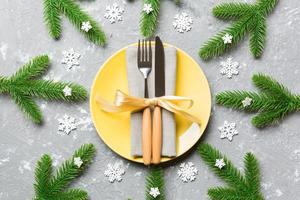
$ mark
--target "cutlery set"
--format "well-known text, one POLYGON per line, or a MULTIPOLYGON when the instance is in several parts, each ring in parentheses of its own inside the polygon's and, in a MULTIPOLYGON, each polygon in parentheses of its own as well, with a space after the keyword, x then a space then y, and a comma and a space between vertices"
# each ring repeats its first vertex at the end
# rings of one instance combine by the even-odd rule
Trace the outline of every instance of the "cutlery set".
MULTIPOLYGON (((160 163, 161 158, 162 142, 162 114, 161 107, 155 106, 152 111, 149 107, 143 110, 142 139, 142 143, 143 161, 145 165, 156 164, 160 163), (150 113, 153 112, 153 115, 150 113)), ((138 68, 143 76, 144 80, 144 97, 149 99, 148 86, 148 77, 152 70, 152 51, 151 40, 139 40, 138 44, 137 57, 137 64, 138 68)), ((155 37, 155 61, 154 65, 155 69, 155 97, 160 97, 165 95, 165 59, 164 48, 162 43, 159 37, 155 37)))

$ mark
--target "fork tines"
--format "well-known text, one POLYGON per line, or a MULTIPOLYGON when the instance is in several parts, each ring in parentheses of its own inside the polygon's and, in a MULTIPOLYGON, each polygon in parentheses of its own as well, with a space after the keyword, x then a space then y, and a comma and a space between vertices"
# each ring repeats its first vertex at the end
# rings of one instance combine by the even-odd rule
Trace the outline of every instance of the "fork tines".
MULTIPOLYGON (((145 63, 152 64, 152 53, 151 44, 151 40, 146 41, 148 40, 143 39, 142 42, 140 39, 138 42, 138 51, 137 60, 139 67, 146 67, 148 66, 145 66, 145 63)), ((152 66, 151 64, 150 68, 152 66)))

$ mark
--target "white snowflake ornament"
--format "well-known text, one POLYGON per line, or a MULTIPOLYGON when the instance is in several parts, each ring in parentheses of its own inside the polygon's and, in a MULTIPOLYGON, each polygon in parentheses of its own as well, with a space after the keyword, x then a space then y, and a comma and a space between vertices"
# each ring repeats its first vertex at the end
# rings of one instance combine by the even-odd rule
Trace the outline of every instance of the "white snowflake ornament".
POLYGON ((73 48, 69 49, 69 51, 63 51, 63 58, 61 62, 62 64, 66 64, 68 68, 69 69, 70 69, 74 66, 78 66, 80 65, 79 60, 80 56, 81 56, 80 54, 75 52, 73 48))
POLYGON ((242 101, 243 107, 251 106, 249 105, 251 105, 253 100, 251 99, 253 98, 247 97, 242 101))
POLYGON ((143 11, 148 14, 150 14, 153 10, 152 5, 149 3, 145 3, 143 7, 143 11))
POLYGON ((224 44, 231 44, 232 42, 233 36, 227 33, 222 37, 224 44))
POLYGON ((82 166, 83 162, 80 157, 75 157, 73 160, 74 164, 79 168, 82 166))
POLYGON ((231 57, 228 57, 226 61, 222 61, 220 64, 222 68, 221 68, 220 72, 222 75, 226 75, 228 79, 230 79, 234 76, 232 75, 238 75, 239 73, 238 69, 239 67, 239 63, 234 61, 233 61, 231 57))
POLYGON ((58 119, 59 123, 59 125, 58 130, 65 133, 65 134, 69 135, 71 132, 72 131, 76 129, 77 127, 76 123, 75 122, 75 118, 69 116, 65 114, 63 118, 62 119, 58 119))
POLYGON ((110 21, 110 23, 115 23, 117 21, 122 21, 123 19, 122 14, 123 16, 124 10, 124 9, 119 6, 119 5, 115 3, 112 5, 110 5, 106 7, 106 12, 104 16, 104 17, 110 21))
POLYGON ((65 86, 64 90, 63 88, 64 95, 65 97, 72 96, 72 88, 68 87, 70 86, 65 86))
POLYGON ((232 141, 233 137, 234 136, 238 134, 238 132, 236 128, 236 124, 234 123, 229 123, 228 121, 224 121, 224 122, 223 126, 218 128, 218 129, 221 134, 220 138, 222 139, 226 138, 230 141, 232 141))
POLYGON ((226 167, 226 165, 223 158, 221 159, 216 159, 215 166, 219 168, 220 169, 222 169, 225 165, 226 167))
POLYGON ((87 22, 82 22, 81 29, 82 30, 86 32, 89 32, 90 29, 92 29, 92 27, 90 23, 90 21, 85 21, 87 22))
POLYGON ((175 22, 174 20, 173 25, 174 29, 180 33, 182 33, 190 31, 192 28, 193 19, 186 13, 184 11, 183 13, 175 15, 175 18, 174 16, 175 22))
POLYGON ((149 193, 153 198, 155 198, 159 196, 160 194, 159 188, 157 187, 151 187, 149 193))
POLYGON ((107 168, 104 173, 105 176, 109 178, 108 179, 110 183, 114 183, 116 181, 121 182, 122 180, 122 175, 126 174, 125 173, 125 171, 121 162, 117 162, 113 164, 109 163, 107 166, 107 168))
POLYGON ((177 172, 177 174, 182 181, 185 182, 194 181, 196 178, 197 173, 198 175, 198 171, 197 169, 192 162, 187 162, 189 163, 182 163, 180 166, 180 168, 177 172))

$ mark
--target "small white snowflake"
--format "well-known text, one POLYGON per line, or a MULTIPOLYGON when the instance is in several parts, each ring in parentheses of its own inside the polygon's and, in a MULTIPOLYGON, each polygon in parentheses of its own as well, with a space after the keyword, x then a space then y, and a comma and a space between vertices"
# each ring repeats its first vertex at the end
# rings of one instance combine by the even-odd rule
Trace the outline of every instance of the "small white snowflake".
POLYGON ((252 99, 252 98, 247 97, 242 101, 243 107, 246 107, 251 105, 253 100, 252 99))
POLYGON ((160 192, 158 187, 153 188, 155 187, 151 187, 149 193, 153 198, 155 198, 160 195, 160 192))
POLYGON ((236 128, 236 124, 234 123, 229 123, 226 121, 225 120, 223 126, 218 128, 218 129, 221 134, 220 138, 222 139, 226 138, 230 141, 232 141, 233 137, 233 136, 238 134, 238 132, 236 128))
POLYGON ((223 158, 221 159, 216 159, 215 166, 219 168, 220 169, 222 169, 225 165, 226 167, 226 165, 223 158))
POLYGON ((63 88, 64 95, 65 97, 70 96, 72 96, 72 88, 68 87, 70 86, 65 86, 64 90, 63 88))
POLYGON ((119 6, 119 5, 115 3, 111 6, 112 5, 106 6, 106 12, 104 16, 107 19, 109 19, 110 23, 115 23, 117 21, 122 21, 123 19, 122 14, 124 13, 124 9, 119 6))
POLYGON ((187 13, 183 12, 183 13, 175 15, 174 19, 176 20, 173 23, 173 25, 174 29, 180 33, 184 33, 185 31, 187 32, 191 30, 192 28, 192 26, 191 26, 193 22, 193 20, 187 13))
POLYGON ((114 182, 116 181, 121 182, 122 180, 122 175, 126 174, 125 173, 125 169, 124 171, 123 164, 121 162, 117 162, 113 164, 109 163, 107 166, 107 168, 104 173, 105 176, 108 177, 109 182, 113 183, 114 182))
POLYGON ((75 118, 69 116, 65 114, 62 119, 58 119, 59 123, 59 125, 58 130, 62 132, 63 132, 68 135, 72 132, 71 131, 75 130, 77 127, 76 123, 75 122, 75 118))
POLYGON ((66 64, 68 68, 69 69, 70 69, 74 66, 78 66, 80 65, 79 60, 80 56, 81 56, 80 54, 75 52, 73 48, 69 49, 69 51, 63 51, 63 58, 61 62, 62 64, 66 64))
POLYGON ((82 166, 83 162, 80 157, 75 157, 73 161, 75 165, 79 168, 82 166))
POLYGON ((153 10, 152 5, 149 3, 145 3, 143 7, 143 11, 148 14, 150 14, 153 10))
POLYGON ((233 36, 227 33, 222 37, 224 44, 228 44, 232 43, 233 36))
POLYGON ((92 27, 90 23, 90 21, 85 21, 87 22, 82 22, 81 29, 82 30, 86 32, 89 32, 90 29, 92 29, 92 27))
POLYGON ((239 63, 235 61, 232 61, 232 59, 230 56, 226 61, 222 61, 220 64, 222 68, 221 68, 220 72, 222 75, 226 75, 228 79, 231 79, 233 75, 238 75, 239 73, 238 69, 239 67, 239 63))
POLYGON ((177 172, 177 174, 182 181, 185 182, 194 181, 196 178, 197 173, 198 175, 198 171, 192 162, 187 162, 189 163, 183 163, 180 165, 180 169, 177 172))

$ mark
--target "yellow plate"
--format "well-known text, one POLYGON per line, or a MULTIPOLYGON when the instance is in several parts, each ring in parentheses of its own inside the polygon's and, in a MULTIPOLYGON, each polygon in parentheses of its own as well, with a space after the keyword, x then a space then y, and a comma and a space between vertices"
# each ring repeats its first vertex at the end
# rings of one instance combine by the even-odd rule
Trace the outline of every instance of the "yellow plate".
MULTIPOLYGON (((128 87, 126 67, 126 47, 117 52, 106 61, 101 67, 96 76, 91 89, 90 106, 92 118, 96 129, 103 142, 109 146, 114 152, 127 159, 132 161, 141 163, 143 162, 141 158, 135 158, 130 155, 130 113, 116 114, 104 113, 94 99, 98 93, 105 99, 111 102, 113 102, 116 90, 119 89, 127 93, 128 93, 128 87)), ((176 93, 177 96, 183 96, 192 98, 194 100, 194 104, 190 111, 201 119, 201 131, 198 126, 187 121, 181 117, 176 116, 176 129, 177 134, 176 138, 177 144, 177 157, 182 155, 195 145, 203 133, 208 123, 211 109, 211 95, 208 82, 203 72, 200 67, 189 55, 179 48, 175 47, 177 50, 177 70, 176 93)), ((162 162, 165 162, 175 158, 162 158, 162 162)), ((164 44, 166 46, 170 46, 172 45, 164 44)))

